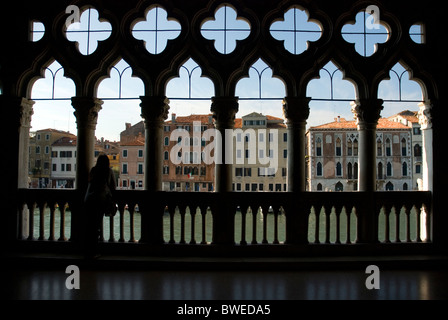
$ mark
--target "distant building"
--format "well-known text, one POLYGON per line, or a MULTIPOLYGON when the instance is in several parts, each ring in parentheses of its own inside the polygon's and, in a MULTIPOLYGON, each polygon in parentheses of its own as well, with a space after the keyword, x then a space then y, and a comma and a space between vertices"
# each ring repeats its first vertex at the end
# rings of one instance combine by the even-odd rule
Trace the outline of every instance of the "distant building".
POLYGON ((235 120, 235 125, 233 147, 233 174, 232 178, 234 191, 287 191, 287 129, 283 119, 254 112, 235 120))
MULTIPOLYGON (((358 190, 358 153, 359 137, 356 122, 337 117, 333 122, 309 128, 307 132, 307 190, 312 191, 347 191, 358 190)), ((412 190, 413 186, 412 153, 412 135, 411 128, 401 123, 382 118, 378 120, 377 131, 376 157, 377 173, 377 190, 412 190)))
POLYGON ((418 111, 412 111, 406 110, 387 118, 389 120, 401 123, 407 126, 412 129, 412 150, 411 148, 412 156, 413 184, 413 190, 419 190, 419 181, 423 180, 422 169, 423 164, 422 161, 422 149, 423 145, 422 138, 421 126, 418 119, 418 111))
POLYGON ((115 178, 117 183, 119 178, 120 172, 120 142, 106 140, 104 138, 98 139, 95 144, 95 159, 101 154, 106 154, 108 157, 110 162, 110 166, 114 173, 115 178))
MULTIPOLYGON (((252 113, 235 120, 233 139, 233 191, 286 191, 287 145, 286 126, 283 119, 257 113, 252 113)), ((206 114, 183 116, 172 114, 170 119, 164 123, 163 132, 163 157, 162 190, 167 191, 214 191, 215 162, 204 161, 205 149, 210 142, 203 137, 204 132, 210 129, 214 129, 214 121, 211 114, 206 114)), ((124 189, 144 189, 144 123, 142 121, 134 125, 126 123, 125 130, 120 133, 120 177, 118 187, 124 189)))
POLYGON ((49 128, 47 129, 39 130, 30 134, 29 153, 29 182, 31 188, 47 188, 52 187, 51 181, 52 167, 52 161, 51 152, 52 144, 63 137, 74 139, 76 139, 76 135, 67 132, 49 128))
POLYGON ((76 137, 63 137, 55 141, 51 146, 51 188, 75 188, 76 168, 76 157, 77 141, 76 137))
POLYGON ((176 117, 176 114, 171 114, 171 120, 166 121, 164 125, 163 150, 162 190, 167 191, 214 191, 214 163, 207 164, 203 159, 204 155, 203 152, 207 142, 202 137, 204 132, 209 129, 214 129, 214 122, 211 114, 207 114, 183 116, 176 117), (185 137, 172 138, 172 134, 174 130, 181 130, 186 133, 185 137), (176 154, 172 154, 172 148, 177 145, 180 151, 176 154), (178 163, 173 163, 171 157, 175 157, 178 163))
POLYGON ((118 184, 119 189, 144 189, 144 149, 145 141, 141 134, 133 139, 124 139, 124 142, 120 142, 120 151, 119 164, 120 169, 119 173, 118 184))

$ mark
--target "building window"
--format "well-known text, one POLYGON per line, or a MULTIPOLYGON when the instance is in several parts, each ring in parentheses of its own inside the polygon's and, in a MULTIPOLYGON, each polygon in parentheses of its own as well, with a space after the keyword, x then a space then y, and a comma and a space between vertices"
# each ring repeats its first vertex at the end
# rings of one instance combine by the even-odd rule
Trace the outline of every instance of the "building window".
POLYGON ((322 166, 321 162, 319 162, 317 163, 316 174, 318 176, 322 176, 322 166))
POLYGON ((164 160, 169 160, 169 153, 170 152, 166 151, 164 153, 164 160))
POLYGON ((358 163, 355 162, 353 167, 354 175, 353 174, 354 179, 358 179, 358 163))
POLYGON ((242 168, 235 168, 235 176, 240 177, 242 176, 242 168))
POLYGON ((383 179, 383 165, 380 161, 377 166, 377 171, 378 179, 383 179))
POLYGON ((143 174, 143 165, 144 167, 143 163, 138 163, 137 175, 138 174, 143 174))
POLYGON ((414 147, 414 156, 417 157, 421 157, 422 155, 422 149, 420 145, 418 144, 417 143, 414 147))
POLYGON ((387 164, 386 171, 386 175, 390 177, 391 175, 392 177, 392 165, 389 161, 387 164))
POLYGON ((421 165, 419 164, 417 164, 415 168, 415 173, 417 174, 421 174, 421 165))
POLYGON ((127 158, 128 154, 128 150, 127 149, 123 149, 122 155, 123 153, 123 158, 127 158))
POLYGON ((336 140, 336 156, 340 156, 342 155, 341 146, 341 139, 338 137, 336 140))
POLYGON ((316 156, 322 156, 322 142, 321 138, 317 138, 316 141, 316 156))
POLYGON ((318 192, 319 191, 322 191, 323 187, 322 189, 322 184, 320 183, 318 183, 316 188, 318 192))
POLYGON ((358 141, 356 138, 353 142, 353 156, 358 156, 358 141))
POLYGON ((406 156, 407 155, 407 151, 406 140, 404 137, 401 141, 401 144, 402 156, 406 156))
POLYGON ((169 173, 169 166, 164 166, 163 169, 163 173, 164 175, 168 175, 169 173))
POLYGON ((143 151, 144 150, 140 149, 138 151, 138 157, 141 158, 143 157, 143 151))
POLYGON ((353 177, 352 164, 349 162, 347 166, 347 177, 348 179, 352 179, 353 177))
POLYGON ((340 162, 339 161, 336 165, 336 176, 342 176, 342 166, 340 162))
POLYGON ((348 140, 347 145, 347 154, 348 156, 352 156, 352 150, 353 152, 352 147, 352 141, 350 140, 348 140))
POLYGON ((416 135, 421 135, 421 128, 419 127, 414 127, 413 130, 413 134, 416 135))
POLYGON ((387 138, 386 141, 386 156, 391 156, 391 142, 389 138, 387 138))
POLYGON ((378 139, 377 142, 377 156, 382 156, 382 147, 381 140, 378 139))
POLYGON ((403 162, 402 167, 402 174, 403 176, 407 176, 408 174, 408 170, 407 163, 405 162, 403 162))
POLYGON ((122 166, 122 172, 123 174, 127 174, 128 172, 128 165, 127 163, 123 163, 122 166))

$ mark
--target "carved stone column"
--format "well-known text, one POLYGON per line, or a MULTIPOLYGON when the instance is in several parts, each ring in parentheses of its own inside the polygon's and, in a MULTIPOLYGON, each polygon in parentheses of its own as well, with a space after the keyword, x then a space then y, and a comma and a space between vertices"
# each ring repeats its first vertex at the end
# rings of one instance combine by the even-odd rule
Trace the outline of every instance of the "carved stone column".
POLYGON ((288 192, 298 192, 306 190, 306 171, 305 150, 306 146, 305 142, 306 124, 310 112, 309 105, 311 98, 305 97, 285 97, 283 101, 283 111, 284 115, 287 120, 288 136, 288 168, 287 172, 288 178, 288 192))
POLYGON ((34 112, 33 109, 34 101, 27 99, 23 98, 20 100, 19 111, 20 120, 19 133, 18 172, 18 188, 28 188, 29 182, 28 184, 29 148, 29 136, 31 125, 31 119, 34 112))
POLYGON ((226 130, 234 128, 235 116, 238 111, 239 106, 238 103, 238 97, 212 97, 211 111, 215 120, 215 128, 219 131, 221 139, 217 141, 215 139, 215 185, 214 190, 217 192, 223 192, 232 191, 232 162, 234 160, 227 156, 232 154, 232 150, 228 150, 228 148, 232 148, 232 143, 226 141, 232 139, 233 135, 226 136, 226 130))
POLYGON ((164 96, 141 96, 141 116, 143 117, 145 124, 145 165, 144 169, 145 177, 144 185, 146 190, 155 191, 162 191, 162 181, 163 131, 163 122, 168 118, 169 104, 169 100, 164 96))
POLYGON ((423 183, 423 191, 433 191, 433 154, 432 145, 433 141, 432 118, 431 112, 432 108, 432 105, 430 101, 426 101, 419 104, 418 120, 421 126, 422 134, 422 158, 423 162, 422 165, 423 169, 422 173, 423 183))
POLYGON ((72 105, 75 110, 74 114, 76 118, 77 128, 77 144, 76 183, 76 189, 84 193, 87 188, 89 172, 94 165, 95 128, 96 128, 98 113, 102 108, 103 101, 92 97, 72 97, 72 105))
MULTIPOLYGON (((9 110, 16 115, 13 125, 13 130, 3 144, 4 150, 8 150, 8 155, 11 159, 11 163, 17 163, 17 167, 6 168, 3 173, 3 178, 8 183, 6 188, 4 188, 3 195, 4 199, 17 199, 17 188, 28 188, 29 146, 29 136, 31 125, 31 118, 33 114, 33 109, 34 101, 22 97, 12 96, 0 95, 0 105, 3 110, 9 110)), ((7 244, 9 240, 15 240, 19 237, 26 239, 29 235, 29 209, 23 209, 21 214, 18 215, 17 204, 15 201, 5 201, 5 216, 4 214, 5 225, 10 226, 0 237, 3 244, 7 244)))
POLYGON ((358 191, 376 191, 376 129, 377 125, 383 105, 383 100, 379 99, 360 99, 351 103, 352 107, 352 112, 357 122, 359 134, 359 153, 358 166, 359 170, 358 179, 358 191))

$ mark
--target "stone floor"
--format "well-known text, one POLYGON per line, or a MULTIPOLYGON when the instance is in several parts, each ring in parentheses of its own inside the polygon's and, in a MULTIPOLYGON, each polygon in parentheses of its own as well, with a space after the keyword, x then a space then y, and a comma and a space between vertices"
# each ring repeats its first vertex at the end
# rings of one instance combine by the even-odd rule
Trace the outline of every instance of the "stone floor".
POLYGON ((74 259, 16 259, 6 267, 7 276, 1 287, 10 299, 40 300, 95 300, 100 299, 115 300, 297 300, 405 300, 448 299, 448 273, 446 261, 441 264, 434 263, 427 265, 418 260, 410 267, 402 263, 387 264, 385 260, 378 260, 380 289, 367 289, 366 280, 371 275, 366 273, 366 268, 373 261, 357 259, 356 263, 348 265, 349 261, 344 264, 310 261, 283 261, 276 266, 273 260, 233 260, 227 265, 217 260, 200 261, 186 260, 170 261, 166 259, 158 264, 154 261, 142 260, 140 266, 136 260, 126 262, 118 257, 101 258, 92 262, 74 259), (65 280, 73 274, 65 272, 68 265, 77 265, 79 269, 79 289, 67 289, 65 280))

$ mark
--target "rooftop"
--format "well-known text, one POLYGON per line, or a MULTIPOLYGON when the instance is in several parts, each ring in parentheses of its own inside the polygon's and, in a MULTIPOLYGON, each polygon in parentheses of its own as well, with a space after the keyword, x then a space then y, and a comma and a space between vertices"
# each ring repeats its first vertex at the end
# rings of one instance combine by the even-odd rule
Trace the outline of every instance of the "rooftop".
MULTIPOLYGON (((357 130, 357 125, 355 120, 347 120, 344 118, 339 117, 334 119, 335 121, 317 126, 311 127, 310 126, 310 130, 331 129, 338 129, 357 130)), ((410 128, 398 122, 392 121, 385 118, 380 118, 378 121, 377 129, 393 129, 408 130, 410 128)))

